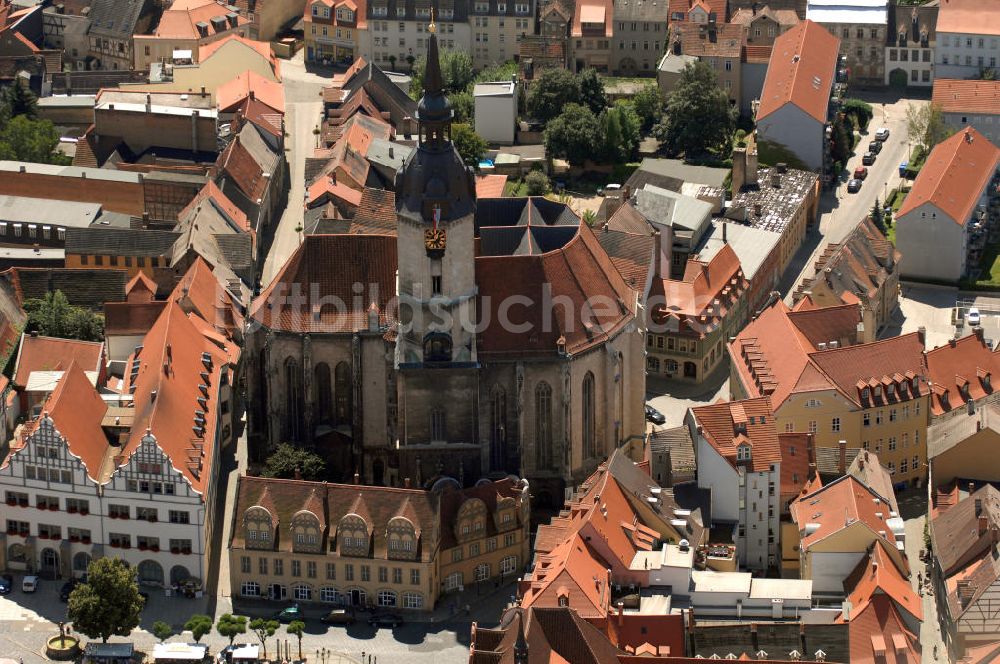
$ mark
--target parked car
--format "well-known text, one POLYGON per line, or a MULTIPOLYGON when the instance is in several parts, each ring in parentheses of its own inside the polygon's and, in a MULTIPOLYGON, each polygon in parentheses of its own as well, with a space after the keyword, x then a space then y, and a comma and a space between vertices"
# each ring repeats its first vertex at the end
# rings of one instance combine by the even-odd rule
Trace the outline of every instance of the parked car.
POLYGON ((605 196, 610 193, 615 193, 622 189, 622 184, 609 184, 597 190, 598 195, 605 196))
POLYGON ((662 413, 647 403, 645 406, 645 416, 648 421, 658 425, 662 425, 665 424, 666 418, 662 413))
POLYGON ((29 593, 33 593, 37 590, 39 582, 39 577, 36 575, 26 575, 22 581, 22 592, 29 593))
POLYGON ((878 155, 881 152, 883 144, 882 141, 874 140, 869 143, 868 147, 868 151, 878 155))
POLYGON ((876 155, 871 152, 867 152, 862 158, 862 165, 869 166, 874 164, 876 159, 876 155))
POLYGON ((321 623, 334 625, 338 624, 343 625, 353 625, 356 621, 356 616, 353 608, 347 607, 332 610, 321 618, 321 623))
POLYGON ((399 614, 391 613, 381 613, 370 616, 368 620, 369 625, 376 627, 387 627, 394 628, 403 624, 403 618, 399 614))
POLYGON ((64 602, 68 602, 69 597, 72 592, 79 583, 78 579, 72 578, 62 585, 60 592, 60 600, 64 602))
POLYGON ((847 189, 848 193, 856 193, 860 191, 862 185, 862 181, 858 179, 850 179, 847 185, 847 189))
POLYGON ((972 306, 969 310, 966 316, 966 322, 971 326, 979 326, 981 323, 981 315, 979 309, 972 306))
POLYGON ((867 167, 863 166, 858 166, 854 171, 853 178, 858 180, 862 180, 866 179, 868 172, 867 167))
POLYGON ((296 620, 304 620, 302 612, 298 605, 294 605, 276 612, 275 619, 282 623, 289 623, 296 620))
POLYGON ((879 141, 885 141, 889 138, 890 134, 890 130, 885 127, 881 127, 877 129, 875 135, 875 139, 879 141))
POLYGON ((0 595, 6 595, 12 592, 13 588, 13 576, 9 574, 0 575, 0 595))

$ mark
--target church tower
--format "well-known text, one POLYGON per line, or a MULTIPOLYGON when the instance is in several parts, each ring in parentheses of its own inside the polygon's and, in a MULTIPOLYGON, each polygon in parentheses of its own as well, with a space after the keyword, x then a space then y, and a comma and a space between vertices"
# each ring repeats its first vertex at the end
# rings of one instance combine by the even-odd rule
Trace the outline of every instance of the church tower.
POLYGON ((476 205, 474 173, 464 163, 451 141, 453 112, 444 90, 434 23, 432 18, 424 80, 425 89, 417 111, 419 130, 418 146, 397 174, 395 183, 398 221, 398 287, 400 310, 395 362, 398 372, 398 411, 396 431, 399 442, 401 476, 424 482, 442 473, 467 482, 480 476, 483 465, 477 433, 479 368, 475 339, 476 303, 474 217, 476 205))

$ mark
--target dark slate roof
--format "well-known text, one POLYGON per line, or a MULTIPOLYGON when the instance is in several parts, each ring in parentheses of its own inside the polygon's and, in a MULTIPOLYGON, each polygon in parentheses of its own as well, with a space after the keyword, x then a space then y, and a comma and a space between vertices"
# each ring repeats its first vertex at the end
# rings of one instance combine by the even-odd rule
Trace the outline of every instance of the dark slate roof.
POLYGON ((65 245, 67 254, 73 254, 152 257, 170 255, 173 245, 181 234, 171 231, 112 228, 70 228, 66 229, 65 245))
POLYGON ((90 33, 121 38, 127 38, 135 33, 136 26, 146 6, 147 0, 92 0, 89 15, 91 23, 90 33))
MULTIPOLYGON (((408 111, 412 117, 416 111, 417 103, 386 75, 384 71, 376 65, 369 62, 344 84, 343 89, 348 93, 344 99, 349 99, 360 88, 367 87, 369 83, 390 97, 394 103, 408 111)), ((411 0, 407 14, 408 18, 414 16, 411 0)), ((395 17, 395 9, 391 7, 389 17, 395 17)), ((454 22, 459 22, 457 5, 454 22)), ((455 5, 467 4, 460 2, 455 5)))
POLYGON ((128 274, 126 270, 103 269, 23 268, 13 268, 5 274, 12 282, 21 301, 36 298, 43 298, 47 292, 62 291, 71 305, 100 309, 106 301, 115 302, 125 301, 125 286, 128 280, 128 274))
POLYGON ((221 256, 238 275, 250 274, 253 263, 252 250, 252 240, 250 235, 246 233, 235 233, 233 234, 216 234, 214 238, 221 256))

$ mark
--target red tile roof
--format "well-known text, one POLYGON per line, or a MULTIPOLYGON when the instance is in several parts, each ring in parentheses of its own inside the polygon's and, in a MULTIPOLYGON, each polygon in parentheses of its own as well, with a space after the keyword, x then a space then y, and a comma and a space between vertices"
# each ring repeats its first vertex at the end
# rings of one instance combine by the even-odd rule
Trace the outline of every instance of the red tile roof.
POLYGON ((674 22, 673 17, 675 13, 680 13, 684 15, 684 21, 688 20, 688 13, 695 4, 700 4, 706 7, 710 13, 716 13, 716 23, 725 23, 727 18, 727 0, 669 0, 668 7, 668 15, 670 22, 674 22))
POLYGON ((1000 114, 1000 81, 990 80, 968 80, 935 78, 933 88, 932 103, 938 105, 945 112, 968 114, 1000 114))
MULTIPOLYGON (((203 187, 178 215, 179 218, 184 218, 205 200, 209 200, 235 228, 253 234, 252 227, 245 213, 230 200, 210 178, 203 187)), ((144 275, 140 271, 138 275, 144 275)))
POLYGON ((993 393, 992 383, 994 373, 1000 381, 1000 358, 975 333, 957 340, 952 339, 946 344, 926 352, 927 374, 932 383, 931 390, 931 406, 933 415, 940 415, 964 404, 969 400, 978 401, 993 393), (967 386, 968 398, 963 393, 963 386, 967 386))
POLYGON ((537 555, 532 577, 522 597, 521 606, 525 608, 550 608, 565 605, 575 610, 581 617, 601 619, 606 618, 611 599, 611 579, 609 571, 579 534, 574 534, 571 538, 555 547, 550 553, 537 555), (564 605, 559 601, 564 598, 564 605))
POLYGON ((71 363, 76 362, 84 371, 102 373, 104 358, 104 343, 39 336, 23 333, 21 339, 13 381, 15 385, 22 387, 26 386, 30 373, 34 371, 66 371, 71 363))
POLYGON ((560 248, 541 254, 502 256, 480 256, 476 258, 476 280, 479 288, 481 312, 485 320, 499 321, 499 308, 513 296, 526 296, 537 304, 548 301, 570 302, 574 318, 573 325, 567 325, 562 316, 555 316, 556 321, 544 320, 550 313, 540 306, 515 308, 506 314, 514 325, 527 323, 532 331, 528 336, 491 323, 479 336, 480 352, 505 354, 555 352, 560 338, 564 340, 567 353, 579 353, 605 341, 617 333, 634 317, 637 295, 626 283, 588 226, 581 223, 577 234, 560 248), (613 303, 611 307, 590 307, 597 300, 613 303), (542 293, 549 286, 549 296, 542 293))
POLYGON ((756 117, 758 122, 787 104, 793 104, 820 123, 824 123, 827 118, 830 95, 838 59, 840 41, 819 24, 806 19, 775 39, 756 117))
POLYGON ((360 204, 352 222, 351 233, 370 234, 385 234, 396 235, 397 217, 395 207, 394 191, 371 188, 367 187, 363 190, 360 204))
POLYGON ((285 102, 284 89, 281 83, 270 80, 251 70, 247 70, 237 75, 217 88, 215 93, 217 106, 220 112, 232 112, 246 99, 252 97, 262 102, 274 110, 281 113, 285 113, 285 102))
POLYGON ((805 433, 789 433, 783 432, 778 434, 779 445, 781 452, 781 470, 780 487, 781 495, 785 497, 795 497, 803 490, 810 475, 810 449, 812 445, 811 434, 805 433))
POLYGON ((783 301, 779 299, 760 313, 756 319, 746 326, 728 346, 730 358, 742 384, 755 396, 770 395, 773 406, 780 408, 789 395, 799 389, 829 387, 826 380, 814 370, 809 371, 809 354, 816 349, 810 337, 815 337, 821 330, 827 341, 853 339, 856 335, 855 325, 861 314, 855 304, 805 311, 791 312, 783 301), (801 324, 811 333, 808 337, 796 324, 801 324))
POLYGON ((115 453, 102 429, 102 421, 107 408, 103 400, 84 372, 84 367, 72 360, 45 404, 45 408, 56 429, 67 442, 69 452, 83 463, 89 476, 94 482, 103 483, 107 481, 106 473, 111 469, 109 455, 115 453))
POLYGON ((155 439, 155 443, 195 491, 204 498, 214 464, 216 425, 222 420, 219 409, 218 391, 222 372, 231 373, 240 353, 235 343, 221 348, 214 339, 206 337, 201 327, 192 320, 197 314, 186 315, 180 305, 171 300, 144 339, 141 349, 130 357, 127 366, 138 365, 138 371, 128 377, 124 391, 133 395, 134 411, 131 431, 122 451, 124 465, 142 444, 148 433, 155 439), (203 412, 203 428, 199 429, 196 423, 197 410, 203 412), (207 395, 199 386, 208 383, 207 395))
POLYGON ((176 285, 168 299, 180 304, 185 313, 193 313, 212 328, 231 338, 242 328, 243 318, 239 304, 228 290, 221 284, 208 263, 203 258, 197 257, 176 285))
POLYGON ((850 475, 845 475, 814 492, 800 496, 790 506, 792 519, 798 525, 801 535, 800 544, 801 550, 806 550, 813 545, 859 522, 869 530, 872 540, 885 543, 886 550, 895 563, 908 574, 902 554, 897 551, 895 534, 886 522, 890 517, 889 506, 867 486, 850 475))
POLYGON ((157 284, 144 272, 140 271, 125 285, 126 301, 131 302, 148 302, 154 299, 158 288, 157 284))
POLYGON ((284 114, 275 110, 257 98, 246 98, 239 107, 238 115, 247 121, 251 122, 257 127, 282 140, 284 132, 284 114))
POLYGON ((307 207, 314 207, 325 203, 333 199, 338 199, 356 208, 361 203, 362 192, 352 188, 329 177, 321 176, 310 185, 307 190, 307 207))
MULTIPOLYGON (((181 39, 198 40, 203 39, 196 24, 203 22, 208 24, 209 36, 214 36, 218 34, 212 21, 213 18, 225 18, 231 10, 224 4, 215 0, 175 0, 162 14, 153 36, 164 39, 181 39)), ((243 16, 237 16, 237 25, 241 27, 246 25, 250 22, 243 16)), ((221 32, 237 29, 230 25, 227 19, 221 32)))
POLYGON ((751 468, 758 472, 768 471, 770 464, 781 462, 781 450, 770 401, 765 397, 732 402, 723 402, 692 408, 691 412, 702 429, 705 438, 731 465, 736 466, 737 448, 740 444, 749 443, 751 450, 751 468))
POLYGON ((668 304, 655 305, 651 314, 655 325, 666 325, 670 319, 676 319, 678 326, 682 328, 682 333, 703 337, 717 328, 745 292, 749 284, 745 278, 738 257, 728 243, 708 262, 692 259, 688 260, 683 278, 679 280, 669 279, 654 279, 649 298, 668 304))
POLYGON ((838 618, 838 622, 849 622, 855 620, 863 612, 880 596, 888 596, 900 611, 906 613, 918 622, 923 620, 922 599, 912 587, 909 579, 902 574, 884 547, 883 542, 877 541, 844 582, 849 609, 838 618))
POLYGON ((104 304, 105 332, 106 336, 129 335, 142 335, 150 329, 163 310, 166 305, 166 301, 149 301, 147 302, 108 302, 104 304))
POLYGON ((252 201, 262 199, 268 186, 269 180, 265 175, 260 165, 247 148, 243 144, 238 134, 230 143, 219 157, 219 168, 227 173, 233 180, 242 192, 252 201))
POLYGON ((955 134, 933 148, 898 213, 899 218, 927 203, 933 204, 954 222, 962 226, 968 221, 984 190, 1000 164, 1000 150, 973 127, 967 127, 962 131, 955 134))
POLYGON ((476 178, 476 198, 499 198, 503 196, 504 188, 508 179, 508 175, 478 175, 476 178))
POLYGON ((1000 35, 1000 14, 995 3, 990 2, 985 3, 980 0, 949 0, 940 4, 936 27, 937 33, 955 33, 977 35, 1000 35))
POLYGON ((685 55, 701 57, 716 57, 739 58, 746 40, 746 30, 745 26, 726 23, 715 24, 714 28, 702 24, 690 22, 674 22, 671 28, 671 42, 681 42, 681 52, 685 55))
POLYGON ((882 664, 890 661, 896 664, 919 664, 921 660, 921 647, 918 635, 911 632, 893 603, 887 596, 878 595, 858 614, 849 622, 850 664, 882 664))
POLYGON ((393 235, 312 235, 305 238, 276 277, 254 302, 251 309, 254 319, 270 329, 292 332, 351 332, 368 329, 369 309, 372 304, 377 306, 380 325, 387 325, 395 321, 395 311, 387 308, 396 295, 397 243, 393 235), (352 287, 357 283, 365 286, 360 309, 354 307, 358 297, 352 287), (314 313, 311 308, 313 288, 317 297, 322 298, 323 309, 314 313), (301 303, 291 296, 298 293, 304 298, 301 303))
MULTIPOLYGON (((919 334, 915 332, 870 343, 811 353, 810 360, 838 389, 844 396, 858 406, 862 407, 860 381, 870 384, 874 381, 885 385, 896 384, 899 395, 895 399, 914 398, 910 386, 914 377, 925 375, 924 346, 919 334), (899 384, 905 384, 908 396, 904 397, 898 389, 899 384)), ((920 396, 927 393, 927 387, 922 386, 917 389, 920 396)))

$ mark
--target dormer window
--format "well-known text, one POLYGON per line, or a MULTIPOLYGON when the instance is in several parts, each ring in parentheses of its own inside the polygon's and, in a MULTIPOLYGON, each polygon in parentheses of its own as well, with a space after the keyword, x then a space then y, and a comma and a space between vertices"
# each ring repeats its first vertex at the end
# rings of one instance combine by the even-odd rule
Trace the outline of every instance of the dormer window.
POLYGON ((319 14, 319 7, 317 6, 313 6, 312 9, 312 15, 314 16, 318 16, 319 14))
POLYGON ((889 385, 887 388, 888 397, 891 399, 895 399, 896 397, 896 388, 894 384, 893 385, 889 385))
POLYGON ((982 378, 983 387, 987 392, 991 391, 991 377, 990 373, 986 373, 982 378))
POLYGON ((919 387, 918 378, 914 377, 911 381, 911 389, 914 395, 919 395, 919 387))
POLYGON ((967 381, 960 387, 960 391, 961 395, 964 400, 968 400, 970 398, 969 385, 967 381))
POLYGON ((875 395, 876 399, 881 399, 882 397, 882 387, 880 386, 876 386, 875 389, 875 395))
POLYGON ((737 461, 749 461, 751 458, 751 447, 746 444, 742 444, 737 447, 737 461))
POLYGON ((862 400, 867 401, 865 402, 870 401, 871 397, 871 393, 870 388, 865 387, 862 391, 862 400))

